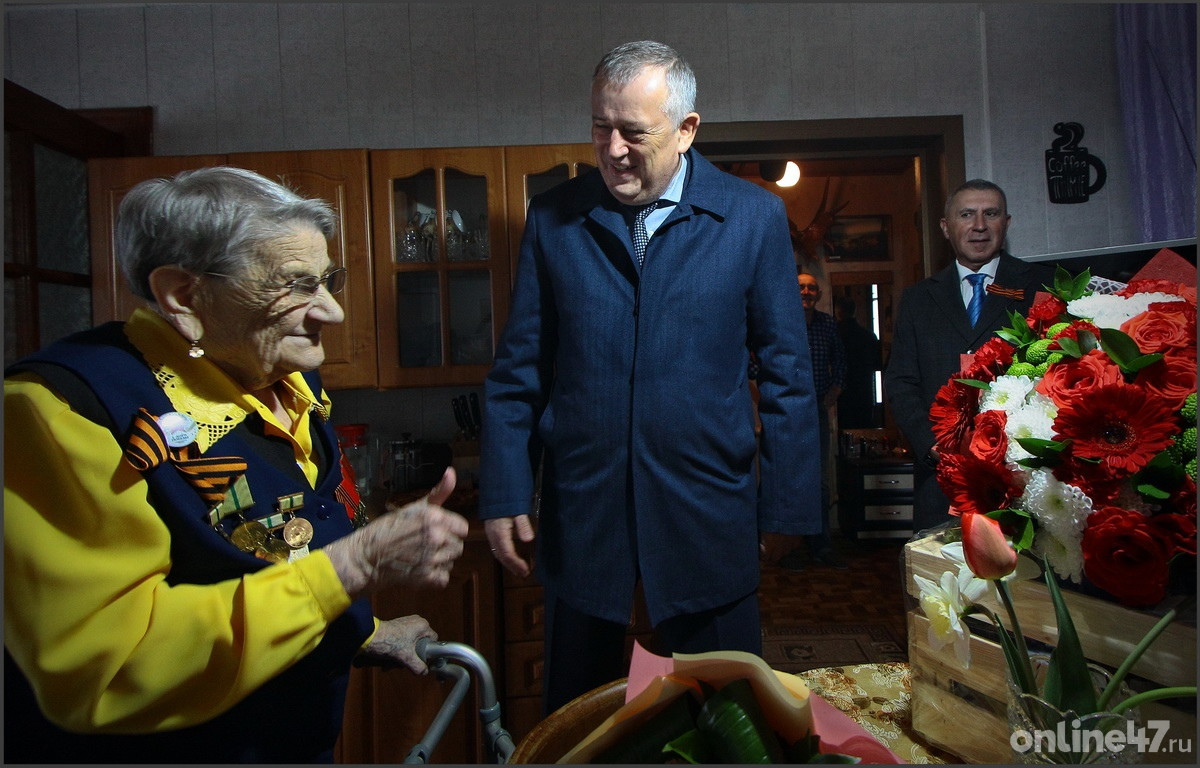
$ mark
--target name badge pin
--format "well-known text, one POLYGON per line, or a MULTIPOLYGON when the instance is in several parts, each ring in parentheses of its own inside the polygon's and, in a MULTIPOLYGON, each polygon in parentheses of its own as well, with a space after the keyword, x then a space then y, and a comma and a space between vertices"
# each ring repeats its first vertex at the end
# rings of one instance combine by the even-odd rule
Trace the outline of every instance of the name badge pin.
POLYGON ((191 416, 180 412, 169 412, 159 416, 156 420, 163 432, 167 445, 173 448, 182 448, 195 442, 198 432, 198 424, 191 416))

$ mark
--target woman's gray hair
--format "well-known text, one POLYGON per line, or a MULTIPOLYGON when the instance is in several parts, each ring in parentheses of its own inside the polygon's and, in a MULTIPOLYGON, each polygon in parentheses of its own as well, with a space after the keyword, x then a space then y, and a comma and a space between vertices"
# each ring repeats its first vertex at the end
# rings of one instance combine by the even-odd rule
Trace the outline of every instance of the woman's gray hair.
POLYGON ((324 200, 304 198, 288 188, 251 171, 233 167, 213 167, 183 172, 173 177, 143 181, 126 194, 119 206, 115 231, 116 258, 134 294, 154 304, 155 300, 149 285, 149 274, 160 266, 173 265, 197 274, 208 272, 235 275, 244 274, 247 266, 262 257, 261 244, 292 232, 298 224, 314 226, 327 238, 336 232, 337 216, 324 200))
POLYGON ((695 111, 696 81, 692 67, 672 48, 656 41, 644 40, 620 45, 608 52, 597 65, 593 77, 593 87, 601 83, 609 83, 620 86, 628 85, 647 67, 660 67, 666 70, 667 100, 661 105, 662 110, 677 127, 689 113, 695 111))

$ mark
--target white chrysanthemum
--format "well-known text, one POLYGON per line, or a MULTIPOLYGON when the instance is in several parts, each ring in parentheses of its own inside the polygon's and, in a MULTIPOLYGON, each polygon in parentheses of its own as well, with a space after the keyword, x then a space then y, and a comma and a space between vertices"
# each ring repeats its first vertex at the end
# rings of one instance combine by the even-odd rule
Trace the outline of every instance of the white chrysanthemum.
POLYGON ((1139 293, 1128 298, 1119 296, 1095 294, 1074 300, 1067 303, 1067 312, 1077 317, 1089 319, 1098 327, 1118 329, 1126 321, 1146 311, 1151 303, 1177 301, 1181 297, 1161 292, 1139 293))
POLYGON ((1032 438, 1051 440, 1054 434, 1053 425, 1057 412, 1057 408, 1052 400, 1038 392, 1034 391, 1028 396, 1024 405, 1015 411, 1008 413, 1005 429, 1008 440, 1005 461, 1013 462, 1033 456, 1018 444, 1017 438, 1032 438))
POLYGON ((1024 405, 1025 399, 1036 383, 1034 379, 1028 376, 1014 376, 1004 375, 996 378, 983 393, 979 404, 980 411, 993 410, 1003 410, 1010 413, 1024 405))
POLYGON ((1079 487, 1058 481, 1050 470, 1038 469, 1031 472, 1021 502, 1021 507, 1034 517, 1040 529, 1047 530, 1064 543, 1080 538, 1088 516, 1092 510, 1092 501, 1079 487))
POLYGON ((1044 557, 1060 578, 1070 579, 1074 584, 1082 583, 1083 561, 1081 544, 1082 532, 1063 538, 1058 537, 1054 531, 1047 528, 1038 532, 1034 541, 1033 550, 1044 557))

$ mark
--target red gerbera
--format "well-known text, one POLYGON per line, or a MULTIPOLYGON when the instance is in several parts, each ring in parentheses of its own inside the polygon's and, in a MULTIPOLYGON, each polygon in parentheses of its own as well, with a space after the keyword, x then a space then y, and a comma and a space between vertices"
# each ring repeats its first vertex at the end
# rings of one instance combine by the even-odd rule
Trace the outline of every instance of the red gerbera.
POLYGON ((950 501, 951 514, 982 514, 1011 507, 1021 496, 1023 489, 1019 482, 1020 474, 1013 472, 1002 463, 985 461, 968 454, 951 454, 943 455, 938 464, 937 481, 950 501))
POLYGON ((939 390, 930 409, 930 418, 937 448, 942 452, 958 452, 964 449, 973 421, 981 391, 976 387, 960 383, 954 376, 945 383, 939 390))
POLYGON ((1169 546, 1161 532, 1154 529, 1145 515, 1137 512, 1110 506, 1101 508, 1091 514, 1083 534, 1082 545, 1085 575, 1092 583, 1110 593, 1122 604, 1133 607, 1153 606, 1165 597, 1168 580, 1169 546))
POLYGON ((1090 390, 1086 397, 1076 398, 1062 406, 1054 423, 1056 441, 1071 440, 1070 450, 1073 455, 1085 459, 1097 459, 1115 470, 1131 473, 1140 469, 1169 444, 1176 429, 1173 413, 1158 399, 1152 397, 1143 387, 1122 383, 1100 385, 1090 390))

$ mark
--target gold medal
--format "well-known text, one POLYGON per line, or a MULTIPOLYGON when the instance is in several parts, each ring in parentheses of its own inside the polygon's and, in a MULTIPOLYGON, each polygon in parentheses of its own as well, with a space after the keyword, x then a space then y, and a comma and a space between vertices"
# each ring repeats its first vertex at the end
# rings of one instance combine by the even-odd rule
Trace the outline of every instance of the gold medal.
POLYGON ((259 558, 273 562, 279 563, 288 561, 291 550, 284 542, 276 538, 272 537, 267 539, 261 547, 256 550, 254 554, 259 558))
POLYGON ((282 534, 283 540, 290 549, 299 549, 307 545, 313 539, 314 529, 308 520, 298 517, 293 517, 283 527, 282 534))
POLYGON ((248 521, 242 523, 235 528, 230 537, 232 542, 242 551, 253 554, 257 550, 263 547, 270 536, 267 528, 257 521, 248 521))

